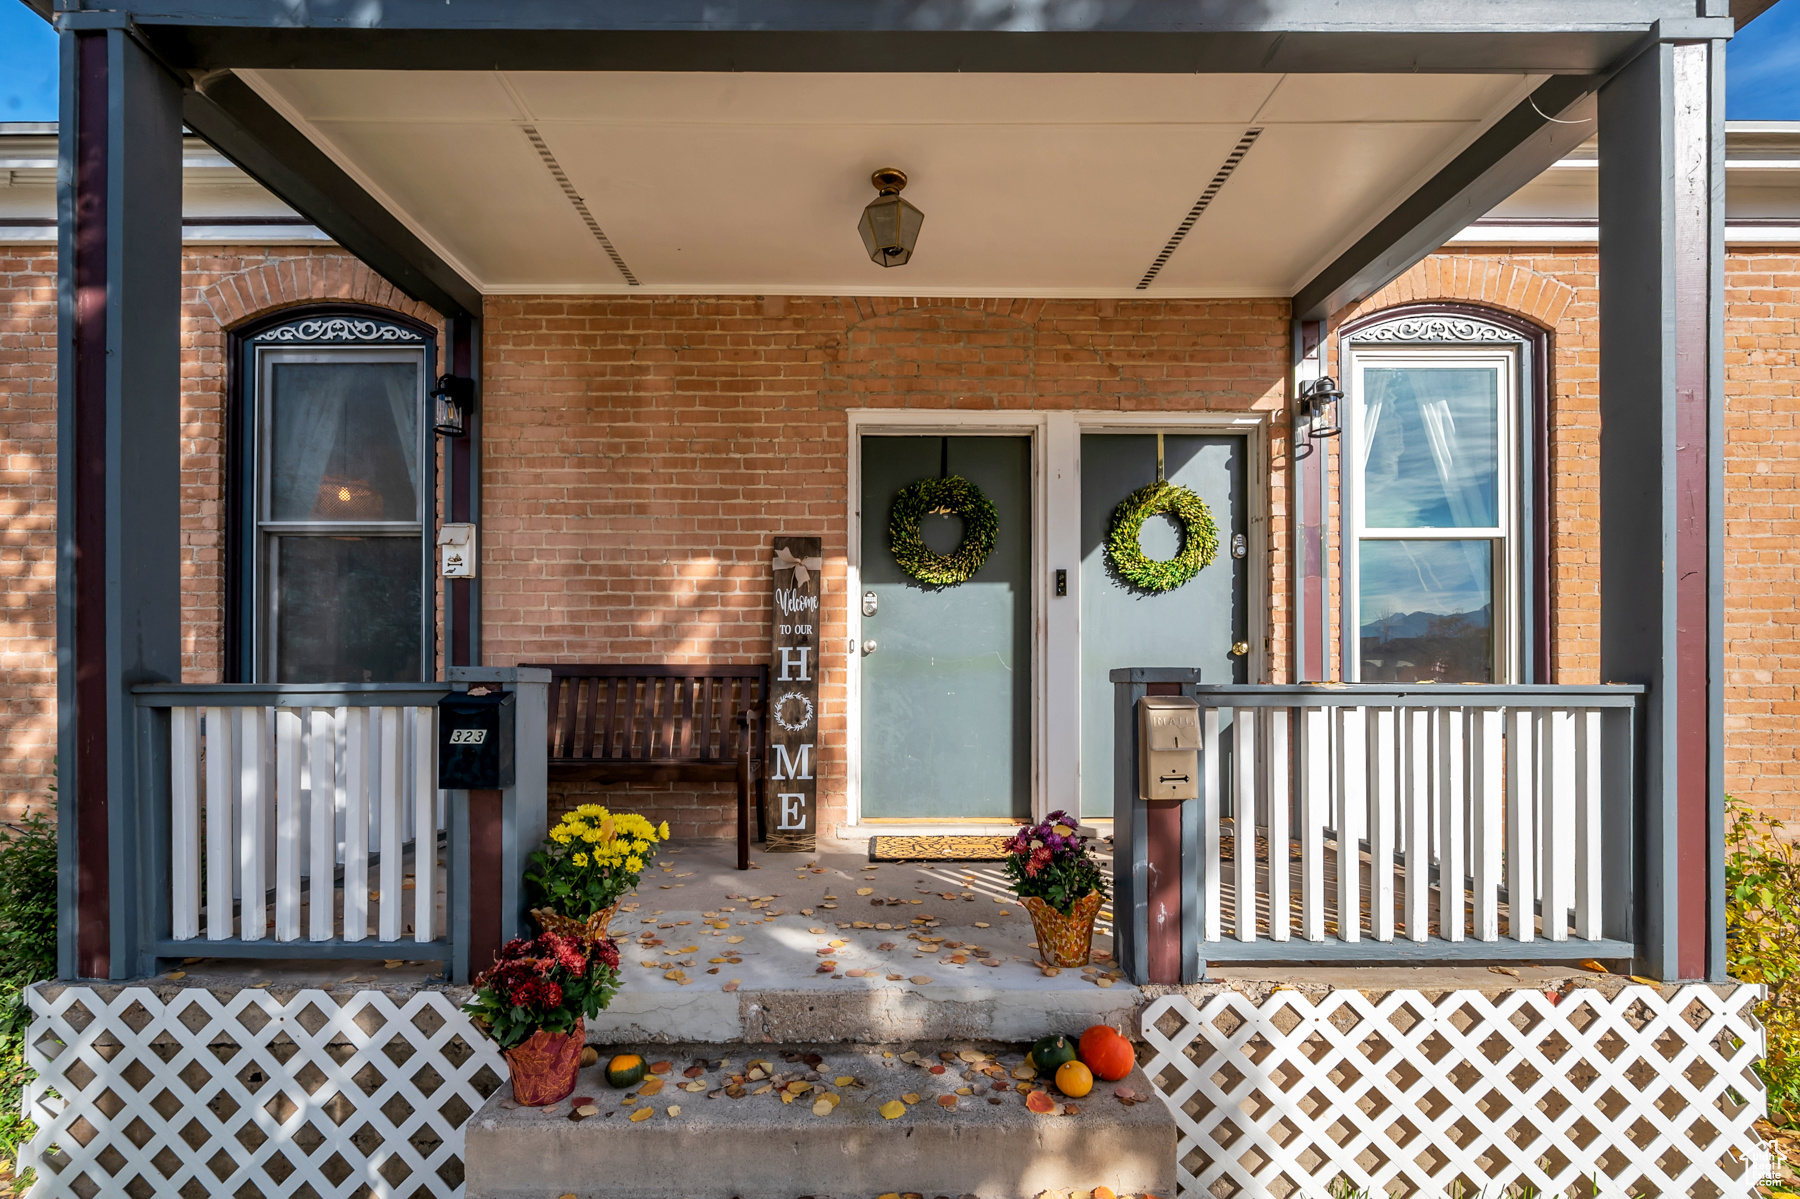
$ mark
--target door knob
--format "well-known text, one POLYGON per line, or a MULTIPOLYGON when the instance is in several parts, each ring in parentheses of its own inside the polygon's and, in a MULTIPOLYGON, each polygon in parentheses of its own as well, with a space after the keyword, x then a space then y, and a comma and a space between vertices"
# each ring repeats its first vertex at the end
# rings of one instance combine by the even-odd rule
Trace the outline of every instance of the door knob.
POLYGON ((1240 657, 1247 655, 1250 649, 1250 644, 1246 641, 1237 641, 1232 646, 1229 652, 1231 656, 1240 657))
POLYGON ((862 642, 862 652, 865 656, 874 654, 877 649, 877 641, 874 639, 867 639, 862 642))

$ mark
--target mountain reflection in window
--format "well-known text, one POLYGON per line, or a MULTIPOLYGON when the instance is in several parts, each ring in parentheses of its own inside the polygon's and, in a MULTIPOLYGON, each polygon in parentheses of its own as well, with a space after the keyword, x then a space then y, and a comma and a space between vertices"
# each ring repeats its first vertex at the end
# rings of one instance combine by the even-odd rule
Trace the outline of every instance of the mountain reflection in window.
POLYGON ((1493 542, 1472 540, 1364 540, 1360 552, 1360 678, 1366 682, 1494 682, 1493 589, 1493 542))

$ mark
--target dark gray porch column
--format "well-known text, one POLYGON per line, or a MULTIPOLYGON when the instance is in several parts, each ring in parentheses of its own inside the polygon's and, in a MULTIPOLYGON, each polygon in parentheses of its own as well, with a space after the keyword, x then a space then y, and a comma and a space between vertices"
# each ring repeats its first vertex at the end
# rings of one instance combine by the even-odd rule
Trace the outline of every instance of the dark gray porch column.
POLYGON ((1724 977, 1722 712, 1723 42, 1662 40, 1646 49, 1602 88, 1599 105, 1601 512, 1601 680, 1648 685, 1638 778, 1638 969, 1665 980, 1724 977))
POLYGON ((179 680, 179 368, 181 164, 181 94, 179 84, 134 41, 114 14, 72 14, 61 36, 57 548, 60 886, 59 973, 62 977, 119 978, 136 970, 137 897, 137 723, 129 689, 134 683, 179 680))

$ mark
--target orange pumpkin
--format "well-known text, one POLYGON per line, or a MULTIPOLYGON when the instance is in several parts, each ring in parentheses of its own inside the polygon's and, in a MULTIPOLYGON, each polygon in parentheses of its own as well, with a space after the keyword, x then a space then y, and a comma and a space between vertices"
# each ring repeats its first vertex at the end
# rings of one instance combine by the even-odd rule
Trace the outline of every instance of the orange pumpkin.
POLYGON ((1079 1060, 1089 1067, 1095 1076, 1106 1081, 1117 1081, 1127 1077, 1135 1063, 1135 1051, 1129 1040, 1108 1026, 1096 1025, 1085 1031, 1079 1040, 1079 1060))

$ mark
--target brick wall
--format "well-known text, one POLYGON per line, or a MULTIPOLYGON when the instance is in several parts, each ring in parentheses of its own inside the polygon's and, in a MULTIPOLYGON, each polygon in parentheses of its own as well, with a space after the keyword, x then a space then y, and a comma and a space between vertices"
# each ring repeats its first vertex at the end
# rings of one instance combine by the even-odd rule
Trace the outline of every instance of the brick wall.
MULTIPOLYGON (((1280 302, 566 298, 494 298, 488 312, 486 632, 488 661, 606 658, 740 659, 764 653, 768 577, 759 552, 774 532, 824 532, 827 558, 826 647, 844 644, 846 409, 864 407, 992 409, 1279 409, 1287 317, 1280 302)), ((1734 250, 1727 263, 1727 787, 1783 817, 1800 818, 1789 784, 1800 748, 1800 615, 1796 615, 1795 499, 1800 496, 1800 339, 1794 299, 1800 259, 1790 251, 1734 250)), ((0 501, 6 517, 0 557, 6 602, 0 624, 0 817, 47 801, 54 754, 54 264, 48 247, 0 247, 0 501)), ((1597 261, 1590 247, 1464 248, 1438 254, 1333 323, 1394 305, 1436 299, 1489 304, 1537 321, 1553 332, 1553 659, 1558 682, 1598 678, 1597 261)), ((432 317, 336 249, 243 248, 189 252, 184 279, 183 543, 185 677, 206 682, 220 675, 221 446, 226 329, 272 308, 339 298, 432 317)), ((1272 443, 1271 660, 1285 670, 1285 429, 1272 443)), ((728 794, 712 791, 632 795, 691 834, 725 832, 728 794)), ((843 741, 842 657, 827 660, 825 729, 843 741)), ((824 759, 826 818, 842 816, 841 751, 824 759)))
MULTIPOLYGON (((857 408, 1156 411, 1281 409, 1287 358, 1287 305, 1278 301, 1177 301, 589 298, 492 298, 487 302, 484 411, 484 653, 489 662, 611 660, 709 661, 766 657, 769 614, 768 538, 777 533, 818 533, 824 537, 821 821, 843 820, 848 430, 846 410, 857 408)), ((617 799, 671 821, 678 835, 726 836, 733 820, 730 789, 681 786, 617 799)), ((1285 594, 1285 442, 1280 430, 1272 442, 1275 527, 1271 592, 1285 594)), ((1286 633, 1278 621, 1272 659, 1283 655, 1286 633)))
MULTIPOLYGON (((55 680, 54 543, 56 468, 55 411, 55 260, 52 246, 0 246, 0 515, 0 580, 5 580, 4 616, 0 618, 0 820, 49 804, 55 755, 55 680)), ((220 247, 186 252, 182 282, 181 538, 183 671, 186 682, 218 681, 222 667, 223 435, 227 332, 234 325, 281 308, 327 301, 357 302, 395 309, 436 324, 435 313, 403 296, 357 260, 333 248, 220 247)))
MULTIPOLYGON (((1726 789, 1783 820, 1800 821, 1800 602, 1800 341, 1800 255, 1792 249, 1733 248, 1726 262, 1725 553, 1726 789)), ((1440 299, 1487 304, 1535 321, 1553 334, 1551 425, 1552 489, 1553 661, 1556 683, 1591 683, 1599 680, 1598 257, 1593 247, 1467 248, 1435 254, 1366 302, 1340 314, 1335 323, 1397 305, 1440 299)))

